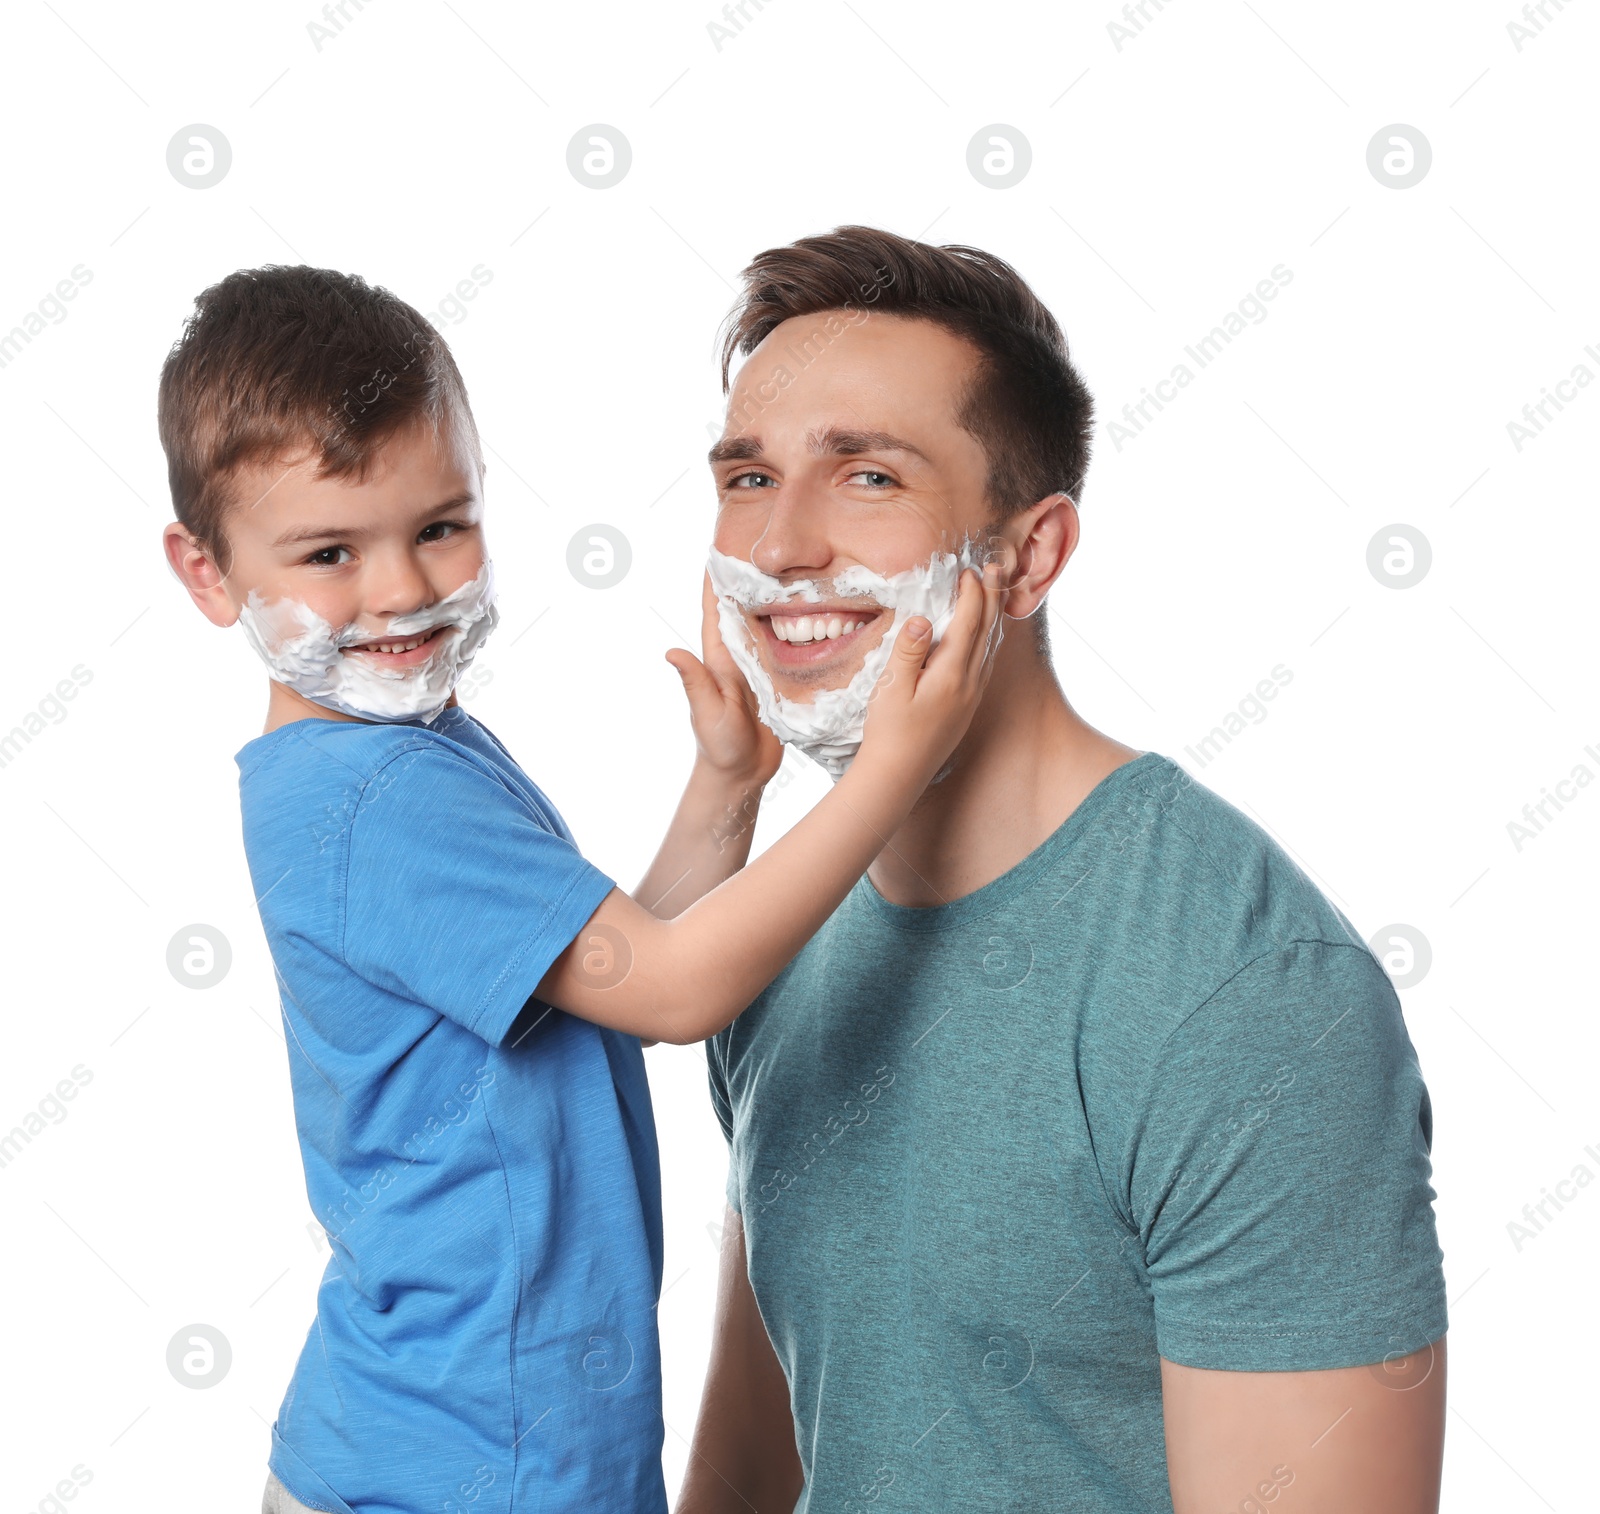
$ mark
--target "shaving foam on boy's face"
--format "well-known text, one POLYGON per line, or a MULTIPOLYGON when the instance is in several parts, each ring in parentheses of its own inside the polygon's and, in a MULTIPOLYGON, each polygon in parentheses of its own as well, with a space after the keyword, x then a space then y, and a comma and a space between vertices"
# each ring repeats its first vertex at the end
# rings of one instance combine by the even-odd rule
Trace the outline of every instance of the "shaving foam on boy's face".
POLYGON ((445 707, 457 682, 497 622, 492 565, 487 559, 475 577, 434 604, 408 614, 391 616, 381 635, 352 623, 336 628, 305 603, 288 597, 267 601, 253 588, 238 615, 247 639, 266 664, 273 679, 318 704, 364 720, 381 722, 432 721, 445 707))
POLYGON ((304 717, 306 700, 351 719, 391 723, 435 719, 495 623, 494 579, 483 534, 480 469, 458 434, 421 420, 382 443, 362 474, 327 475, 314 451, 251 465, 233 480, 234 498, 222 525, 229 552, 218 587, 227 600, 208 611, 219 624, 239 623, 274 683, 268 721, 275 725, 304 717))
POLYGON ((837 778, 845 771, 861 744, 871 698, 904 622, 916 614, 928 618, 937 644, 954 613, 962 570, 984 562, 984 547, 967 540, 954 552, 935 551, 926 563, 886 576, 860 564, 847 567, 829 579, 799 579, 784 583, 746 561, 712 549, 707 568, 718 601, 721 638, 755 694, 761 719, 782 741, 796 746, 837 778), (790 685, 801 685, 831 670, 837 678, 859 644, 861 663, 841 686, 813 682, 806 699, 791 696, 776 687, 763 653, 790 685))

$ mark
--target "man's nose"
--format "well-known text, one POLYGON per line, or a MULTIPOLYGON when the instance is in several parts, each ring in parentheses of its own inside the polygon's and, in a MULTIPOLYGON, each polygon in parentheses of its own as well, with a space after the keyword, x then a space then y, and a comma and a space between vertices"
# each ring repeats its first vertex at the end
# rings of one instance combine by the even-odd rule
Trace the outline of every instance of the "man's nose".
POLYGON ((775 577, 795 572, 816 571, 826 568, 833 558, 834 550, 827 531, 828 514, 821 501, 813 497, 805 485, 791 482, 778 491, 769 511, 761 534, 752 550, 750 561, 761 571, 775 577))

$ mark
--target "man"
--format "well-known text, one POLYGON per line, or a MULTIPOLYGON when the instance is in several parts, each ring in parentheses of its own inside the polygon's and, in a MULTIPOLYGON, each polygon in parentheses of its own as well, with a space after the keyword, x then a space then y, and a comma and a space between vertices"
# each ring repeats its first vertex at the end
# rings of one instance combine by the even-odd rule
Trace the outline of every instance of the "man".
MULTIPOLYGON (((778 583, 825 583, 855 567, 894 576, 975 539, 1007 565, 1007 627, 982 704, 953 760, 828 923, 748 1012, 708 1043, 711 1088, 732 1152, 715 1343, 679 1514, 1005 1509, 1106 1514, 1317 1509, 1414 1514, 1436 1510, 1443 1439, 1445 1301, 1429 1188, 1430 1106, 1392 987, 1358 934, 1258 828, 1159 754, 1135 752, 1080 720, 1055 682, 1040 608, 1076 546, 1092 407, 1055 322, 1011 267, 988 255, 851 227, 758 256, 730 322, 723 361, 745 352, 712 464, 720 500, 714 547, 778 583)), ((841 594, 739 610, 773 696, 802 704, 850 682, 886 621, 841 594)))

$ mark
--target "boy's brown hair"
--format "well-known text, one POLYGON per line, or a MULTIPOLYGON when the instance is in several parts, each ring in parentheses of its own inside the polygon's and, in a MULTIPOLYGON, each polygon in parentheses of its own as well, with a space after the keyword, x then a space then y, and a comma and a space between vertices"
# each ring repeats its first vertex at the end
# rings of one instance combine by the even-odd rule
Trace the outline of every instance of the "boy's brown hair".
POLYGON ((464 383, 445 342, 410 304, 354 275, 304 266, 268 266, 235 272, 202 292, 180 338, 164 363, 159 386, 158 421, 176 516, 225 573, 230 563, 223 518, 236 501, 231 485, 242 469, 310 455, 322 477, 365 479, 381 446, 408 427, 422 421, 453 433, 482 467, 481 450, 464 383))
POLYGON ((982 444, 988 461, 986 492, 990 506, 1003 518, 1059 491, 1079 501, 1089 460, 1094 400, 1073 366, 1059 324, 1014 268, 996 256, 970 246, 926 244, 871 227, 851 225, 758 254, 743 272, 744 288, 724 328, 722 375, 725 393, 734 355, 749 354, 776 326, 793 317, 859 309, 930 320, 969 342, 979 353, 979 368, 958 407, 959 422, 982 444))

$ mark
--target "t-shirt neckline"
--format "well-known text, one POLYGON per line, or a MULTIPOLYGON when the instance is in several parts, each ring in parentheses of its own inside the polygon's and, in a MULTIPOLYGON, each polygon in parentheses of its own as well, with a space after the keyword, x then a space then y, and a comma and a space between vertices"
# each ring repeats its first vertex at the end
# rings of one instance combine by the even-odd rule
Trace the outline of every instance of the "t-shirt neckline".
POLYGON ((448 724, 455 724, 455 716, 463 720, 469 718, 465 710, 457 705, 445 707, 431 723, 425 723, 419 718, 398 722, 384 722, 370 721, 350 722, 326 719, 318 716, 306 716, 286 723, 251 739, 235 755, 235 761, 242 770, 253 767, 270 747, 287 738, 289 733, 299 733, 306 727, 358 725, 362 727, 383 726, 393 729, 403 728, 439 731, 448 724))
POLYGON ((853 892, 894 928, 909 931, 940 931, 961 920, 978 917, 1004 905, 1039 873, 1071 849, 1085 828, 1091 825, 1113 794, 1132 782, 1136 774, 1171 761, 1155 751, 1147 751, 1113 769, 1091 789, 1063 822, 1032 851, 999 876, 970 893, 942 904, 927 906, 904 906, 885 899, 864 873, 853 892))

